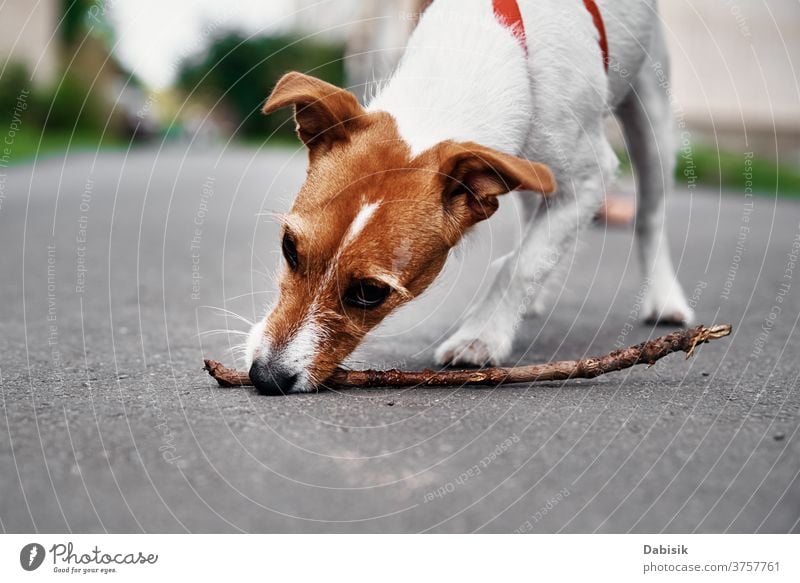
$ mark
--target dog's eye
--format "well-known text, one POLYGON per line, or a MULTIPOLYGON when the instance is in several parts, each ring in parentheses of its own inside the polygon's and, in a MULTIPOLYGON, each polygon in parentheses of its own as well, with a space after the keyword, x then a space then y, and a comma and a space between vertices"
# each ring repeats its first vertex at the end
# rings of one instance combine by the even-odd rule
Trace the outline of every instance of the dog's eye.
POLYGON ((344 301, 348 304, 355 307, 366 309, 377 307, 384 302, 390 293, 390 289, 388 286, 374 282, 361 280, 356 282, 349 287, 344 295, 344 301))
POLYGON ((293 271, 298 267, 298 257, 295 243, 289 234, 285 234, 282 241, 282 252, 289 266, 293 271))

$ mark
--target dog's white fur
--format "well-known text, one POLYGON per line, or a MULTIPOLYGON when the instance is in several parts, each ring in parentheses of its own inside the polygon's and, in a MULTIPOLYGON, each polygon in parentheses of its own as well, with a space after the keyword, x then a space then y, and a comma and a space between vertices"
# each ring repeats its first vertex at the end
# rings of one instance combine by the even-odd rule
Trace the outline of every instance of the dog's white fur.
MULTIPOLYGON (((647 290, 643 310, 644 317, 689 322, 694 317, 673 271, 665 233, 664 196, 671 188, 674 163, 673 125, 670 104, 663 83, 668 61, 655 0, 600 0, 598 4, 604 19, 610 51, 610 71, 604 71, 597 30, 581 0, 519 0, 527 35, 527 55, 516 37, 494 17, 491 0, 435 0, 421 18, 399 66, 368 106, 369 111, 386 111, 395 118, 402 137, 416 154, 444 140, 468 141, 549 165, 557 180, 558 194, 540 205, 538 197, 522 196, 527 227, 518 248, 499 260, 498 274, 484 298, 471 309, 459 329, 436 350, 436 358, 441 364, 497 364, 509 358, 522 305, 539 302, 528 291, 541 290, 580 230, 598 210, 618 162, 605 134, 604 119, 616 113, 623 124, 637 176, 639 198, 636 227, 647 290)), ((254 327, 248 349, 248 367, 263 335, 263 322, 254 327)), ((294 390, 311 390, 300 382, 294 390)))
POLYGON ((472 141, 509 153, 548 164, 557 178, 559 194, 537 213, 537 197, 521 197, 530 221, 518 249, 500 260, 498 275, 483 300, 473 306, 459 330, 439 347, 435 356, 440 363, 465 364, 498 364, 509 356, 526 289, 541 290, 571 242, 599 207, 608 183, 615 173, 617 160, 605 134, 604 119, 616 111, 624 127, 638 178, 639 199, 636 226, 647 289, 643 310, 644 317, 689 322, 694 317, 674 273, 665 236, 664 195, 671 188, 674 151, 672 118, 668 97, 658 75, 667 69, 667 56, 655 0, 598 1, 606 27, 611 64, 608 74, 603 68, 597 30, 589 13, 580 0, 519 0, 527 35, 527 56, 517 38, 494 17, 490 0, 435 0, 424 14, 394 75, 367 108, 387 111, 395 117, 401 134, 417 153, 443 140, 472 141))

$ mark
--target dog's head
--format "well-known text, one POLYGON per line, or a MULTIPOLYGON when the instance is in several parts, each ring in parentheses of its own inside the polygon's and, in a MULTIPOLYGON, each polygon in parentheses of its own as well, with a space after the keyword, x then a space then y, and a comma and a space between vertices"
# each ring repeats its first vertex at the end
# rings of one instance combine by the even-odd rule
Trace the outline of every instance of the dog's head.
POLYGON ((469 228, 492 215, 498 209, 498 196, 518 188, 545 193, 554 191, 554 177, 546 167, 471 143, 443 142, 414 156, 387 112, 366 112, 351 93, 309 76, 291 72, 280 80, 262 110, 267 113, 293 105, 298 134, 309 150, 308 176, 288 214, 284 216, 280 243, 285 261, 279 283, 279 296, 273 310, 251 330, 247 352, 253 384, 264 394, 311 390, 325 380, 371 330, 391 312, 423 292, 442 269, 449 251, 469 228))

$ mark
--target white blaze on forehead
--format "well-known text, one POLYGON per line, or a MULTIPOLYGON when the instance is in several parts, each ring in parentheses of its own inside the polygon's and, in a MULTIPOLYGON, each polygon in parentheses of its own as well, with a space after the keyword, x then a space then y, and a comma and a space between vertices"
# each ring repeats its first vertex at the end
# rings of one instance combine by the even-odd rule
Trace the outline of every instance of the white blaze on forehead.
POLYGON ((343 246, 353 241, 364 228, 372 217, 381 203, 378 202, 364 204, 361 208, 348 229, 343 240, 343 246))
POLYGON ((380 205, 380 202, 367 203, 362 206, 350 225, 341 242, 340 246, 332 259, 325 275, 325 282, 329 282, 334 276, 338 267, 339 261, 346 247, 356 239, 358 235, 362 232, 380 205))

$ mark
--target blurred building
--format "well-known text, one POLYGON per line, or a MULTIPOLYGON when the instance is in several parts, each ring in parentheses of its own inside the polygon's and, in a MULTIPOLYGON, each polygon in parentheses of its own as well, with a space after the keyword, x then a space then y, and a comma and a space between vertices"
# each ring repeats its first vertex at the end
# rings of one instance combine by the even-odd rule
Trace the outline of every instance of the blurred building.
POLYGON ((38 84, 47 84, 53 81, 59 73, 59 37, 56 30, 62 4, 51 0, 6 0, 0 4, 0 70, 8 62, 20 62, 26 65, 38 84))
MULTIPOLYGON (((672 58, 672 89, 678 114, 692 132, 693 138, 737 150, 749 149, 765 155, 788 157, 800 162, 800 82, 795 68, 800 61, 800 2, 794 0, 661 0, 660 5, 672 58)), ((222 8, 216 0, 198 0, 194 3, 170 4, 170 13, 180 21, 193 21, 190 15, 217 15, 228 29, 243 28, 253 33, 292 29, 309 36, 348 43, 352 62, 348 68, 354 85, 363 86, 369 79, 384 77, 410 28, 413 0, 232 0, 222 8)), ((64 67, 63 52, 68 51, 73 65, 71 69, 96 85, 111 86, 121 76, 115 58, 108 59, 108 44, 92 37, 70 48, 61 46, 56 28, 65 4, 59 0, 6 0, 0 4, 0 62, 15 60, 25 62, 39 82, 53 81, 64 67)), ((134 0, 115 0, 107 4, 129 20, 140 11, 157 10, 151 17, 139 19, 147 24, 143 33, 147 50, 133 50, 127 66, 135 70, 148 59, 172 63, 184 53, 168 54, 169 48, 157 42, 161 35, 176 36, 175 26, 165 17, 166 6, 134 0), (134 11, 117 10, 126 7, 134 11)), ((127 45, 134 46, 132 30, 118 38, 121 52, 127 45)), ((91 7, 100 10, 104 0, 97 0, 91 7)), ((199 41, 208 42, 208 36, 197 33, 199 41)))
MULTIPOLYGON (((692 139, 719 145, 722 149, 751 150, 775 158, 779 147, 783 159, 789 157, 800 162, 800 82, 795 68, 800 66, 800 2, 793 0, 770 2, 763 0, 661 0, 659 7, 671 53, 672 71, 671 89, 677 114, 691 131, 692 139)), ((346 33, 350 55, 348 65, 352 86, 359 87, 373 79, 383 79, 399 54, 392 49, 403 42, 397 39, 410 32, 408 15, 414 13, 416 0, 386 0, 358 3, 357 9, 352 0, 334 0, 320 4, 312 0, 294 0, 298 8, 298 24, 304 31, 327 30, 326 34, 346 33), (350 23, 345 30, 341 25, 342 21, 350 23), (314 10, 302 10, 313 4, 314 10)))
POLYGON ((789 157, 800 163, 800 33, 800 2, 787 0, 770 1, 762 0, 661 0, 660 8, 665 24, 672 62, 672 81, 675 99, 693 133, 709 142, 720 142, 723 147, 752 150, 775 158, 779 147, 783 159, 789 157))

